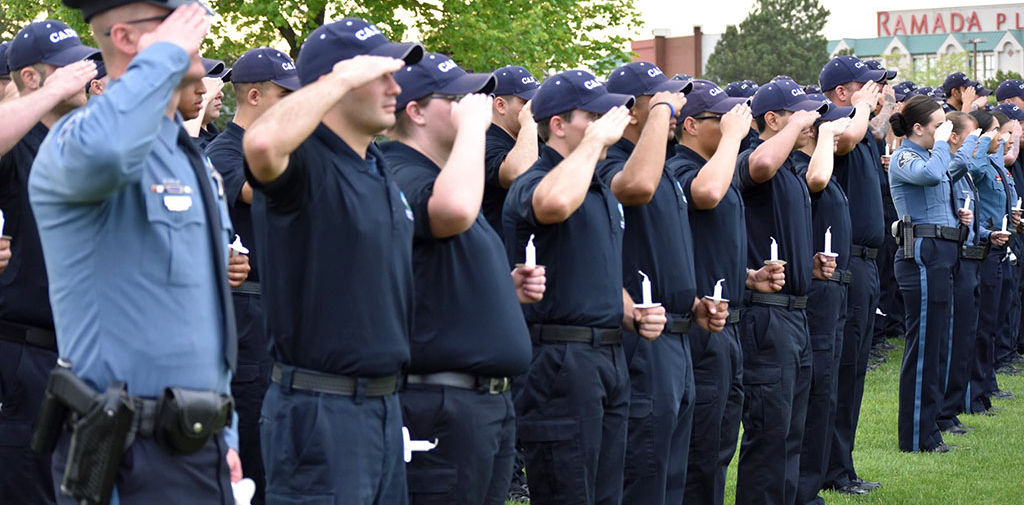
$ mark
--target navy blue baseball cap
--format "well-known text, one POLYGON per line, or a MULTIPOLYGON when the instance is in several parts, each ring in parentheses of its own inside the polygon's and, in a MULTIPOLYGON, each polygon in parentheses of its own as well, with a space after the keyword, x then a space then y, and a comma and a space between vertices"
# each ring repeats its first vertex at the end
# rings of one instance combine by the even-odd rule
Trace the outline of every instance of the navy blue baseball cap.
POLYGON ((834 89, 838 86, 850 82, 859 82, 864 83, 870 81, 878 82, 884 78, 887 73, 883 70, 873 70, 863 61, 853 56, 839 56, 826 63, 819 75, 819 85, 823 92, 834 89))
POLYGON ((809 99, 801 87, 793 80, 780 79, 768 83, 760 87, 752 99, 751 104, 752 113, 755 117, 764 115, 768 112, 781 110, 790 111, 798 111, 807 110, 822 113, 828 111, 828 103, 820 100, 809 99))
POLYGON ((629 94, 638 97, 644 95, 651 95, 663 91, 688 93, 692 88, 692 81, 674 80, 665 76, 661 69, 652 63, 641 61, 634 61, 618 67, 610 73, 605 85, 611 93, 629 94))
POLYGON ((9 44, 7 51, 7 61, 10 72, 16 71, 33 64, 46 63, 58 67, 62 67, 82 60, 99 58, 100 53, 98 49, 83 45, 77 33, 61 21, 53 20, 46 20, 31 23, 23 28, 9 44))
POLYGON ((228 69, 223 61, 209 58, 201 58, 204 69, 207 74, 203 77, 223 78, 228 73, 228 69))
POLYGON ((715 83, 705 80, 694 80, 692 89, 687 95, 687 102, 678 113, 679 122, 688 117, 695 117, 704 112, 719 114, 725 114, 737 105, 749 102, 749 98, 743 97, 733 97, 715 83))
POLYGON ((535 95, 540 84, 532 74, 526 69, 520 66, 509 65, 498 69, 493 72, 496 82, 493 92, 494 96, 501 96, 514 95, 525 100, 530 100, 535 95))
POLYGON ((234 83, 245 83, 270 82, 278 85, 287 90, 294 91, 301 87, 298 76, 295 63, 287 54, 273 48, 263 47, 249 50, 236 60, 235 65, 225 74, 224 79, 234 83))
POLYGON ((932 98, 939 102, 946 102, 947 94, 944 87, 936 87, 931 90, 929 94, 932 98))
POLYGON ((990 96, 993 92, 979 83, 975 84, 976 95, 980 97, 981 96, 990 96))
POLYGON ((396 110, 403 110, 408 103, 434 94, 459 95, 478 93, 490 94, 495 88, 496 80, 493 74, 475 73, 467 73, 449 57, 439 53, 428 53, 417 64, 406 66, 395 74, 395 79, 402 89, 396 104, 396 110))
POLYGON ((10 43, 5 41, 5 42, 0 43, 0 80, 6 80, 10 79, 10 70, 8 66, 7 59, 7 49, 10 43))
POLYGON ((807 93, 806 98, 810 100, 825 102, 828 106, 828 110, 823 113, 816 122, 823 122, 852 117, 856 113, 856 108, 852 106, 837 106, 823 94, 819 93, 807 93))
POLYGON ((803 86, 805 93, 810 94, 820 94, 821 92, 821 87, 816 84, 811 84, 803 86))
POLYGON ((871 69, 874 70, 881 70, 885 72, 883 80, 888 81, 894 80, 898 73, 898 70, 889 70, 884 67, 879 61, 873 60, 868 60, 863 62, 871 69))
POLYGON ((918 88, 912 81, 906 80, 908 81, 903 81, 893 86, 896 101, 901 102, 913 95, 912 92, 918 88))
POLYGON ((908 98, 919 95, 929 96, 933 93, 933 88, 928 86, 924 86, 913 89, 915 90, 910 91, 906 98, 908 98))
POLYGON ((106 69, 105 64, 102 60, 95 61, 96 66, 97 74, 94 79, 97 80, 104 78, 108 74, 106 69))
POLYGON ((725 86, 724 91, 729 97, 740 98, 750 98, 755 94, 759 86, 751 80, 743 80, 741 81, 734 81, 729 83, 725 86))
MULTIPOLYGON (((63 0, 63 3, 70 8, 77 9, 81 11, 84 21, 87 22, 94 16, 98 14, 114 8, 133 3, 145 3, 172 10, 184 5, 191 3, 197 3, 196 0, 63 0)), ((203 4, 209 11, 209 7, 203 4)))
POLYGON ((345 18, 338 21, 320 26, 311 33, 301 47, 297 63, 299 80, 302 85, 306 85, 331 72, 336 63, 360 55, 370 55, 390 57, 404 60, 406 65, 415 65, 423 58, 424 50, 419 43, 398 43, 389 41, 376 26, 358 18, 345 18))
POLYGON ((1007 103, 1003 103, 995 107, 995 111, 1001 112, 1006 115, 1009 119, 1013 120, 1024 121, 1024 110, 1022 110, 1017 106, 1013 104, 1007 103))
POLYGON ((535 121, 545 120, 557 115, 579 109, 590 112, 602 114, 617 106, 633 107, 635 100, 632 95, 612 93, 591 73, 581 70, 570 70, 553 75, 543 82, 533 99, 532 110, 535 121))
POLYGON ((689 81, 694 79, 691 75, 682 73, 677 73, 670 79, 675 80, 689 81))
POLYGON ((973 87, 978 85, 978 83, 969 79, 963 72, 955 72, 948 75, 943 83, 942 88, 948 92, 961 87, 973 87))
POLYGON ((1008 79, 999 84, 995 91, 996 99, 1001 101, 1015 97, 1019 97, 1024 98, 1024 82, 1017 79, 1008 79))

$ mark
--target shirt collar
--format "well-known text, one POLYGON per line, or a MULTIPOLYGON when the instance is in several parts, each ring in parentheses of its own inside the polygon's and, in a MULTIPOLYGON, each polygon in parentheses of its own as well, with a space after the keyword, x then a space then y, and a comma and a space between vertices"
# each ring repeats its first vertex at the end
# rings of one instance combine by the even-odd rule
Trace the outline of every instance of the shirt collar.
MULTIPOLYGON (((367 160, 360 156, 346 143, 325 125, 321 123, 317 127, 311 136, 316 138, 328 148, 334 156, 344 159, 358 167, 362 170, 369 172, 366 162, 367 160)), ((376 144, 372 142, 367 146, 366 158, 374 157, 380 159, 380 151, 376 144)), ((378 163, 378 167, 383 171, 383 167, 378 163)))
POLYGON ((686 146, 682 144, 676 144, 675 149, 675 153, 693 161, 705 163, 709 160, 704 159, 700 154, 686 146))
MULTIPOLYGON (((400 141, 391 141, 381 145, 381 152, 389 154, 401 156, 404 161, 415 162, 423 166, 429 167, 435 172, 439 173, 442 170, 435 163, 422 153, 410 146, 400 141)), ((404 162, 390 164, 392 168, 396 168, 404 162)))

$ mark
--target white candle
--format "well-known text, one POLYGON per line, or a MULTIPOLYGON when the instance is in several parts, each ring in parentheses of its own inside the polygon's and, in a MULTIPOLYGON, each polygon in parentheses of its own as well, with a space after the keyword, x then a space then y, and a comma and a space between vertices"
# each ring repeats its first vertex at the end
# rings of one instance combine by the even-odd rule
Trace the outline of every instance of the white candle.
POLYGON ((885 146, 885 156, 888 157, 890 156, 890 146, 887 142, 885 146))
MULTIPOLYGON (((1024 200, 1020 196, 1017 201, 1017 204, 1015 209, 1022 209, 1022 200, 1024 200)), ((0 225, 2 225, 2 219, 0 219, 0 225)), ((0 232, 2 232, 2 226, 0 226, 0 232)))
POLYGON ((4 215, 2 210, 0 210, 0 235, 3 235, 3 230, 5 222, 4 215))
POLYGON ((648 276, 640 270, 639 272, 642 277, 642 305, 652 305, 652 290, 651 283, 648 276))
POLYGON ((712 298, 716 306, 722 301, 723 287, 723 283, 725 279, 721 279, 716 282, 712 298))
POLYGON ((233 256, 239 254, 247 255, 250 251, 241 243, 240 236, 236 234, 233 243, 229 245, 230 250, 230 254, 233 256))
POLYGON ((403 439, 403 457, 405 462, 407 463, 411 461, 413 452, 427 452, 433 450, 437 445, 438 441, 436 439, 432 442, 424 440, 411 440, 408 428, 404 426, 402 427, 403 439))
POLYGON ((778 247, 776 239, 773 237, 771 237, 770 256, 770 261, 778 261, 778 247))
POLYGON ((832 254, 832 240, 831 227, 829 226, 826 230, 825 234, 824 243, 824 250, 825 254, 832 254))
POLYGON ((970 211, 971 195, 968 191, 966 194, 965 201, 964 205, 962 209, 964 211, 970 211))
POLYGON ((534 243, 534 239, 535 235, 531 234, 527 243, 525 251, 525 266, 530 267, 536 266, 536 249, 534 243))
POLYGON ((1005 233, 1008 233, 1007 226, 1007 215, 1004 215, 1003 219, 1002 220, 1002 227, 1001 231, 1005 233))

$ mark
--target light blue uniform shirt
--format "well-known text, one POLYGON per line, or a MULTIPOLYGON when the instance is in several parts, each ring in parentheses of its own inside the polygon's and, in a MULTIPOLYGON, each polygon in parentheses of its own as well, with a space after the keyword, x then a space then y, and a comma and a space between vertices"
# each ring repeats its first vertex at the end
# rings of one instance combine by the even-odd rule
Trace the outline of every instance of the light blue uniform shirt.
POLYGON ((982 245, 988 242, 991 230, 981 225, 978 215, 978 207, 979 196, 970 174, 973 165, 981 163, 987 163, 987 156, 984 150, 978 149, 979 137, 974 135, 969 135, 954 155, 948 172, 953 182, 953 195, 956 200, 955 204, 958 209, 963 208, 969 194, 971 199, 968 209, 974 213, 974 219, 969 229, 965 245, 982 245))
POLYGON ((927 224, 954 227, 959 226, 958 218, 954 213, 951 198, 951 179, 948 171, 951 159, 949 144, 944 141, 936 141, 932 153, 906 138, 899 148, 892 154, 889 175, 892 198, 899 217, 909 216, 914 225, 927 224))
MULTIPOLYGON (((225 358, 223 317, 228 309, 221 306, 201 190, 185 152, 178 145, 179 121, 165 116, 173 92, 189 66, 189 57, 180 47, 167 43, 157 43, 135 56, 124 75, 110 85, 105 93, 57 122, 39 149, 29 180, 30 199, 38 224, 50 283, 49 287, 60 354, 71 361, 75 374, 101 391, 113 380, 125 381, 130 395, 155 398, 168 386, 229 392, 230 371, 225 358)), ((224 199, 220 194, 221 229, 220 257, 226 262, 230 222, 224 199)), ((224 433, 229 445, 237 448, 237 434, 233 427, 224 433)), ((210 183, 215 192, 219 186, 211 175, 210 183)))
MULTIPOLYGON (((1007 172, 1003 166, 1003 157, 1002 144, 995 153, 988 156, 987 152, 992 139, 984 137, 979 141, 978 148, 979 154, 971 165, 971 174, 979 192, 978 218, 982 224, 993 230, 1001 229, 1003 216, 1007 215, 1007 204, 1014 205, 1016 201, 1016 195, 1013 189, 1012 182, 1007 176, 1007 172), (1007 195, 1004 179, 1011 190, 1011 194, 1007 195)), ((1008 228, 1013 226, 1008 223, 1008 228)))

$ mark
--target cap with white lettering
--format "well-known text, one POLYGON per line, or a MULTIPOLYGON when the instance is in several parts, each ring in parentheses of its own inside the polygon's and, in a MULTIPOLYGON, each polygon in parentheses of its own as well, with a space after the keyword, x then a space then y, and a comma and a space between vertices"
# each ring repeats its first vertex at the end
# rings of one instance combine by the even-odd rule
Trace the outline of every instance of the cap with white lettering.
POLYGON ((687 95, 687 100, 678 115, 679 121, 691 116, 695 117, 703 113, 708 112, 715 114, 723 114, 729 111, 737 105, 749 102, 749 97, 733 97, 715 83, 705 80, 695 80, 691 91, 687 95))
POLYGON ((886 75, 886 70, 874 70, 857 57, 847 55, 834 58, 825 65, 819 75, 819 84, 822 92, 826 92, 846 83, 851 82, 857 82, 864 83, 869 81, 880 82, 886 75))
POLYGON ((610 93, 606 87, 591 73, 581 70, 570 70, 553 75, 543 82, 533 100, 532 110, 535 121, 546 120, 556 115, 566 113, 578 109, 599 114, 603 114, 617 106, 632 107, 635 101, 633 95, 610 93))
POLYGON ((750 80, 742 80, 728 83, 724 88, 724 92, 730 97, 739 98, 749 98, 753 96, 759 87, 756 83, 750 80))
POLYGON ((1010 99, 1016 97, 1024 98, 1024 81, 1016 79, 1008 79, 999 84, 995 91, 996 99, 999 101, 1010 99))
POLYGON ((816 111, 820 113, 825 113, 829 107, 827 102, 809 99, 807 95, 796 82, 786 79, 778 79, 760 87, 752 99, 751 104, 752 113, 755 117, 763 115, 770 111, 816 111))
POLYGON ((86 59, 100 59, 100 53, 98 49, 83 45, 77 33, 61 21, 53 20, 46 20, 31 23, 23 28, 10 43, 7 52, 7 61, 10 71, 14 72, 31 65, 39 63, 45 63, 60 67, 86 59))
POLYGON ((417 64, 407 66, 395 73, 395 79, 402 89, 396 104, 396 111, 403 110, 408 103, 434 94, 451 95, 463 95, 473 93, 491 94, 495 86, 495 78, 492 74, 474 73, 467 73, 450 58, 440 53, 428 53, 417 64))
POLYGON ((278 50, 266 47, 250 49, 238 59, 225 77, 234 83, 245 83, 270 82, 278 85, 287 90, 295 91, 301 87, 296 69, 296 65, 288 55, 278 50))
POLYGON ((496 79, 496 84, 493 94, 496 96, 514 95, 525 100, 531 100, 539 87, 539 83, 533 75, 526 69, 520 66, 509 65, 498 69, 492 72, 496 79))
POLYGON ((692 81, 673 80, 668 78, 659 67, 652 63, 641 61, 634 61, 621 66, 615 69, 610 73, 605 85, 611 93, 629 94, 635 97, 654 94, 663 91, 688 93, 692 88, 692 81))
POLYGON ((407 65, 414 65, 422 59, 425 49, 418 43, 398 43, 389 41, 376 26, 362 19, 356 18, 345 18, 335 22, 324 24, 313 31, 302 45, 297 62, 298 73, 301 84, 305 85, 315 81, 320 77, 331 72, 336 63, 361 55, 371 55, 391 57, 404 60, 407 65))

